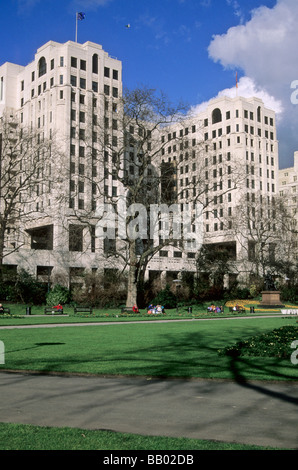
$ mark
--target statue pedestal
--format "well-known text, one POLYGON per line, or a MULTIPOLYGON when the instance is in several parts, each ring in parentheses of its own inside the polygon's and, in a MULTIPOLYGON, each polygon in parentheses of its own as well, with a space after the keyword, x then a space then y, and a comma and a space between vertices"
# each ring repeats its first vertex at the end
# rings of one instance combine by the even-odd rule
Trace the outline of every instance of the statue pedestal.
POLYGON ((280 291, 262 291, 262 300, 260 304, 259 305, 260 308, 277 308, 284 307, 280 299, 280 291))

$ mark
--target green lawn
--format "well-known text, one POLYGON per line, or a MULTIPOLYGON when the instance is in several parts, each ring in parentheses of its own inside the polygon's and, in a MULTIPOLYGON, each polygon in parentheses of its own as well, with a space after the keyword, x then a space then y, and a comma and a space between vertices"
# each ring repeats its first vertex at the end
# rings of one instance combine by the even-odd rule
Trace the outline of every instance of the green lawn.
POLYGON ((144 375, 164 377, 196 377, 234 379, 240 376, 246 379, 289 380, 298 379, 298 368, 290 360, 271 357, 231 357, 219 355, 218 350, 259 333, 283 326, 297 324, 294 318, 245 318, 241 319, 172 322, 132 323, 60 327, 0 330, 0 339, 5 343, 5 364, 0 365, 0 369, 26 370, 119 375, 144 375))
MULTIPOLYGON (((0 340, 5 344, 5 364, 0 365, 0 370, 27 370, 48 372, 125 375, 139 375, 169 377, 194 377, 242 380, 298 380, 298 366, 292 364, 290 360, 271 357, 231 357, 219 354, 220 350, 241 340, 288 325, 297 325, 296 318, 266 318, 217 319, 202 321, 198 320, 161 323, 160 321, 132 323, 91 325, 51 327, 45 328, 0 329, 0 340)), ((92 431, 64 428, 49 428, 17 424, 0 423, 0 449, 27 450, 73 450, 113 450, 241 450, 256 449, 259 447, 212 441, 131 435, 104 431, 92 431)), ((56 322, 66 321, 67 317, 43 318, 32 315, 30 318, 5 320, 1 318, 0 327, 8 321, 13 324, 56 322)), ((67 321, 77 321, 73 317, 67 321)))
POLYGON ((100 431, 69 428, 55 428, 26 425, 0 423, 0 450, 17 450, 15 449, 27 450, 119 450, 123 451, 128 450, 173 450, 186 451, 207 450, 211 451, 218 450, 270 450, 272 448, 241 444, 183 438, 175 438, 159 436, 146 436, 123 433, 118 433, 110 431, 100 431))
MULTIPOLYGON (((266 310, 257 308, 258 301, 252 301, 245 304, 246 309, 244 314, 237 314, 229 312, 229 307, 225 307, 224 313, 207 313, 207 307, 213 302, 205 302, 201 304, 192 305, 192 312, 190 313, 187 306, 179 306, 179 308, 167 309, 165 315, 148 315, 146 309, 141 309, 140 314, 121 314, 121 308, 93 308, 93 314, 80 314, 74 315, 73 307, 69 306, 64 306, 64 315, 50 314, 44 315, 44 306, 31 306, 31 315, 26 315, 26 305, 4 302, 4 307, 10 307, 11 315, 0 315, 0 325, 24 324, 61 323, 86 322, 103 321, 141 321, 148 320, 152 321, 168 319, 219 318, 241 316, 259 316, 267 312, 266 310), (254 314, 250 314, 250 306, 254 306, 256 310, 254 314)), ((224 301, 218 301, 215 305, 224 305, 224 301)), ((279 312, 274 310, 273 313, 279 312)))

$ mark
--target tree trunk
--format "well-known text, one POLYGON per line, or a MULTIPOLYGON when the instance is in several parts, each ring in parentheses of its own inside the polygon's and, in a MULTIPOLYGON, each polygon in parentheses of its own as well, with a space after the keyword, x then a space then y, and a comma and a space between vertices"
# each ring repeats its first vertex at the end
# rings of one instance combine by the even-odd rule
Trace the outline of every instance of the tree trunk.
POLYGON ((137 296, 138 274, 138 262, 136 254, 135 245, 135 241, 130 243, 129 249, 130 261, 128 276, 127 293, 126 304, 127 307, 131 307, 135 304, 137 304, 137 296))
POLYGON ((127 294, 126 305, 127 307, 131 307, 135 304, 137 304, 137 286, 136 273, 137 269, 136 266, 130 266, 128 277, 127 294))

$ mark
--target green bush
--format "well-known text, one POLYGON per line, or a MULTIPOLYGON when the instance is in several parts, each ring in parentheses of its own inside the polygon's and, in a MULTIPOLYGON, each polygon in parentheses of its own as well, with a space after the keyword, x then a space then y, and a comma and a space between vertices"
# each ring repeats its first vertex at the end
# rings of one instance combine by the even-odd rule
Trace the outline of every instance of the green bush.
POLYGON ((15 302, 21 302, 29 304, 41 305, 41 304, 45 303, 45 299, 47 287, 45 284, 39 282, 29 273, 22 268, 16 275, 15 279, 5 283, 2 286, 0 295, 3 300, 15 302))
POLYGON ((236 288, 231 291, 230 294, 233 298, 240 299, 245 300, 243 299, 248 299, 251 297, 250 290, 247 288, 236 287, 236 288))
POLYGON ((284 301, 295 302, 297 302, 298 300, 298 287, 296 286, 288 287, 288 286, 286 287, 282 287, 281 292, 281 296, 284 301))
POLYGON ((177 301, 176 295, 171 292, 169 285, 167 285, 164 289, 160 291, 157 295, 152 301, 151 303, 154 305, 161 305, 165 307, 166 308, 175 308, 177 301))
POLYGON ((60 304, 64 305, 70 302, 71 299, 70 296, 69 290, 65 287, 58 284, 56 284, 46 296, 46 301, 47 305, 52 306, 60 304))
POLYGON ((233 357, 242 356, 271 357, 290 358, 291 354, 293 351, 291 347, 292 342, 298 339, 298 326, 285 326, 265 333, 255 336, 243 341, 238 342, 219 351, 219 355, 235 356, 233 357))

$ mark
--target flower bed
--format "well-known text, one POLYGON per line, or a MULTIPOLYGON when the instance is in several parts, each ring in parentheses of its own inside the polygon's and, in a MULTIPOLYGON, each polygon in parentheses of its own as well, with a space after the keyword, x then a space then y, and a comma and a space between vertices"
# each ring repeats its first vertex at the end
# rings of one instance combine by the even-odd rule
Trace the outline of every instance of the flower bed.
POLYGON ((285 326, 280 328, 275 329, 270 332, 254 336, 246 340, 238 342, 219 351, 219 355, 224 355, 236 357, 239 356, 274 357, 285 358, 289 358, 292 352, 291 343, 298 338, 298 326, 285 326))

